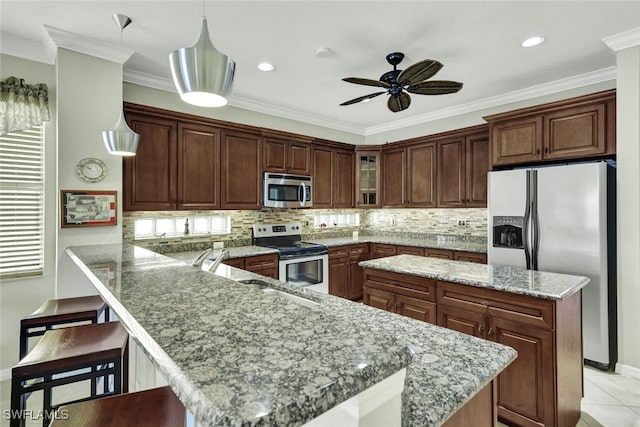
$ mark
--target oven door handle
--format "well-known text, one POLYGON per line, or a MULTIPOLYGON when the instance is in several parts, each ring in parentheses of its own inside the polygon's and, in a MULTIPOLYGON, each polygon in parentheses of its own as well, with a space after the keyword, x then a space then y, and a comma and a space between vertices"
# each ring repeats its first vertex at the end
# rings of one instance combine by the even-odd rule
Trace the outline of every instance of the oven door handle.
POLYGON ((298 200, 300 203, 301 207, 304 207, 306 203, 306 188, 304 182, 300 182, 299 186, 298 187, 298 200))
POLYGON ((328 253, 327 249, 316 252, 311 252, 303 254, 299 254, 281 255, 279 257, 280 260, 285 260, 301 259, 315 257, 325 255, 329 254, 328 253))

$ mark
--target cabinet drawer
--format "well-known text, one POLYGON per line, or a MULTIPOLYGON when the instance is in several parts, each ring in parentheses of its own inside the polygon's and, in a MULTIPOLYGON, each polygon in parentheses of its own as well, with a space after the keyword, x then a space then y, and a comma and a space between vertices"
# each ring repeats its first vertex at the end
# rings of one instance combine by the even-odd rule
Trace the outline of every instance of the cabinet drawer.
POLYGON ((454 251, 450 250, 438 249, 429 248, 425 248, 425 254, 423 254, 427 257, 434 257, 443 259, 447 259, 451 260, 454 259, 454 251))
POLYGON ((548 329, 555 329, 554 305, 552 301, 542 300, 537 298, 463 285, 439 281, 437 287, 437 303, 468 310, 477 313, 487 314, 494 317, 548 329))
POLYGON ((245 258, 234 258, 230 259, 227 259, 222 262, 223 264, 242 269, 246 268, 245 267, 245 258))
POLYGON ((392 256, 396 255, 396 247, 395 245, 376 243, 372 243, 371 248, 372 258, 378 258, 392 256))
POLYGON ((432 302, 428 302, 423 300, 398 294, 395 297, 395 312, 401 315, 426 322, 436 324, 436 304, 432 302))
POLYGON ((349 254, 349 246, 338 246, 336 247, 329 247, 328 249, 328 253, 329 259, 340 258, 347 257, 349 254))
POLYGON ((247 257, 245 261, 245 269, 249 271, 255 272, 257 270, 271 268, 276 268, 277 271, 278 263, 278 258, 277 254, 266 254, 268 255, 263 255, 247 257))
POLYGON ((483 253, 478 253, 462 251, 454 251, 454 260, 469 262, 479 263, 486 264, 487 262, 487 255, 483 253))
POLYGON ((365 255, 369 255, 369 244, 367 243, 363 243, 359 244, 349 245, 349 255, 352 257, 359 258, 365 255))
POLYGON ((397 246, 396 251, 398 255, 405 254, 420 256, 424 256, 425 250, 424 248, 412 246, 397 246))
POLYGON ((365 269, 364 275, 365 275, 364 283, 369 287, 383 290, 427 301, 436 302, 436 281, 433 279, 426 278, 393 273, 374 269, 365 269))

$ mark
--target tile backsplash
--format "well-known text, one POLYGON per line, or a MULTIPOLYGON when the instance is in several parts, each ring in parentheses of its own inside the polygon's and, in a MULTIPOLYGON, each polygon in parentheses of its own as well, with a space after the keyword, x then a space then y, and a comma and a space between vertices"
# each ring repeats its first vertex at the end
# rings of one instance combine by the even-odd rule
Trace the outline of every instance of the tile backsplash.
POLYGON ((356 230, 363 234, 386 233, 407 233, 458 236, 469 238, 487 238, 487 210, 483 208, 465 209, 282 209, 264 208, 260 210, 187 211, 125 212, 123 216, 123 240, 134 244, 134 220, 140 218, 179 217, 205 215, 231 216, 231 230, 229 234, 205 236, 186 235, 181 237, 135 240, 136 245, 148 247, 160 252, 168 252, 186 250, 198 250, 207 248, 215 241, 224 241, 225 246, 242 246, 251 244, 251 226, 256 223, 274 223, 299 222, 303 225, 305 238, 324 238, 350 236, 356 230), (313 228, 315 214, 356 213, 360 214, 360 226, 313 228))

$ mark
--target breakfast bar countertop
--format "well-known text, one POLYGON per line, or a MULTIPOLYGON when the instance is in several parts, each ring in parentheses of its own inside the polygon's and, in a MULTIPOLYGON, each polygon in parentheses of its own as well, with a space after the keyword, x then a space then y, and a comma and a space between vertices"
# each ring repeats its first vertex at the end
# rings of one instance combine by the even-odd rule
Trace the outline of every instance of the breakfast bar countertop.
POLYGON ((463 284, 552 300, 564 300, 587 285, 591 281, 587 277, 556 273, 527 270, 525 268, 483 264, 408 255, 398 255, 389 257, 359 262, 360 267, 370 268, 463 284))
POLYGON ((221 266, 214 275, 185 263, 127 243, 69 247, 65 252, 92 282, 188 409, 205 425, 300 425, 406 367, 407 375, 403 397, 403 426, 439 426, 513 361, 517 353, 511 348, 335 297, 300 288, 227 266, 221 266), (318 302, 317 306, 308 307, 262 291, 265 287, 250 283, 252 278, 268 282, 270 287, 318 302))

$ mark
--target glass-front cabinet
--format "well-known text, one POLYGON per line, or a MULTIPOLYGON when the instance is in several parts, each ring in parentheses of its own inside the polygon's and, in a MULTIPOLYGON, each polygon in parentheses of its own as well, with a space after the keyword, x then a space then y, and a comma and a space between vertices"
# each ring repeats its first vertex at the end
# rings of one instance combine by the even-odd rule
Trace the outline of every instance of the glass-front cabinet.
POLYGON ((380 202, 380 151, 356 151, 356 163, 357 167, 356 172, 357 199, 356 204, 357 207, 378 207, 380 202))

